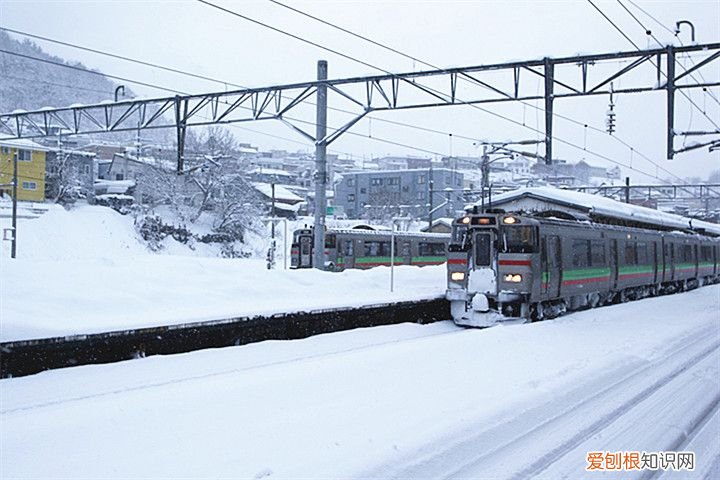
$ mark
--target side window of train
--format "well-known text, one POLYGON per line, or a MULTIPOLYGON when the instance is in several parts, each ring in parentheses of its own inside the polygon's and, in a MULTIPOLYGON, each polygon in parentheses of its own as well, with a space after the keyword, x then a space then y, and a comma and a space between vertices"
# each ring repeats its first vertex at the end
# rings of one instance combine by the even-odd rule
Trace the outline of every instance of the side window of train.
POLYGON ((580 239, 573 239, 572 242, 571 252, 572 256, 572 263, 573 267, 586 267, 590 266, 590 240, 580 239))
POLYGON ((632 242, 628 241, 625 245, 625 265, 636 265, 637 263, 636 246, 636 242, 632 242))
POLYGON ((411 255, 411 243, 408 241, 403 241, 402 243, 401 252, 401 256, 406 257, 412 256, 411 255))
POLYGON ((431 243, 429 242, 420 242, 418 245, 419 252, 419 256, 441 256, 445 255, 445 247, 444 243, 436 242, 431 243))
POLYGON ((601 240, 593 240, 590 247, 591 251, 591 262, 592 266, 604 266, 606 262, 605 249, 605 242, 601 240))
POLYGON ((649 263, 648 250, 648 246, 646 242, 638 242, 636 245, 636 252, 637 264, 642 265, 649 263))
POLYGON ((690 262, 694 261, 692 253, 692 247, 693 246, 685 244, 687 245, 683 245, 683 261, 686 262, 690 262))
POLYGON ((325 248, 332 249, 336 248, 336 236, 333 234, 327 234, 325 238, 325 248))
POLYGON ((344 240, 344 246, 343 251, 344 255, 349 256, 353 256, 354 254, 353 244, 353 240, 344 240))
POLYGON ((366 241, 364 244, 364 256, 390 256, 390 242, 366 241))

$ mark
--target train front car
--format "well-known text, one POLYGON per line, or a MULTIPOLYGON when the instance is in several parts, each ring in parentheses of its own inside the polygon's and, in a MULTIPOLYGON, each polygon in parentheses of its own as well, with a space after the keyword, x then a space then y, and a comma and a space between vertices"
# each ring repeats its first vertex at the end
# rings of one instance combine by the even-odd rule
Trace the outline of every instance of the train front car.
POLYGON ((468 214, 454 221, 451 242, 448 248, 448 288, 445 295, 451 304, 451 313, 455 322, 460 325, 486 327, 503 321, 523 319, 530 320, 533 289, 539 290, 538 275, 539 271, 538 222, 532 219, 515 215, 477 214, 468 214))

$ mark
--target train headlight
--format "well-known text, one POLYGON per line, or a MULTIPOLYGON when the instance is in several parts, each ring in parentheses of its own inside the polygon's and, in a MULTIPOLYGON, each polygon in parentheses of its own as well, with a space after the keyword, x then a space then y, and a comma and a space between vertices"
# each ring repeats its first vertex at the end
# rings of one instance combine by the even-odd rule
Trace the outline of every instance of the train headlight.
POLYGON ((461 219, 461 223, 465 224, 469 224, 471 220, 470 217, 469 217, 466 216, 461 219))
POLYGON ((506 224, 512 224, 519 223, 518 219, 514 217, 510 216, 503 218, 503 223, 506 224))
POLYGON ((518 283, 522 281, 522 276, 519 274, 505 274, 504 277, 504 281, 514 283, 518 283))
POLYGON ((462 282, 465 278, 465 273, 463 272, 452 272, 451 275, 451 280, 460 282, 461 280, 462 282))

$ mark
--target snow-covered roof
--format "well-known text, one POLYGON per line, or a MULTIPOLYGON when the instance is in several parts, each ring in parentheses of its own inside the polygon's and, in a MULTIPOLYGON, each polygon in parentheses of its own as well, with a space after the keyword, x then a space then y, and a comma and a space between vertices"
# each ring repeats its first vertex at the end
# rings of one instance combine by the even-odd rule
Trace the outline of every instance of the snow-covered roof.
POLYGON ((50 150, 46 147, 30 140, 26 139, 9 139, 7 140, 0 140, 0 146, 21 149, 26 149, 40 151, 46 151, 50 150))
POLYGON ((690 229, 694 230, 703 229, 710 233, 720 235, 720 225, 701 221, 640 206, 619 202, 610 198, 579 192, 549 187, 534 187, 530 188, 523 188, 495 196, 492 198, 493 206, 525 197, 540 199, 579 210, 591 215, 600 216, 655 225, 666 228, 679 229, 685 230, 690 229))
MULTIPOLYGON (((281 202, 290 203, 301 202, 303 199, 290 191, 282 185, 275 185, 275 199, 281 202)), ((272 188, 270 184, 266 183, 253 183, 254 188, 267 197, 270 198, 272 197, 272 188)))
POLYGON ((288 172, 284 170, 268 168, 254 168, 250 170, 249 169, 248 174, 255 174, 270 175, 290 177, 295 177, 296 174, 288 172))

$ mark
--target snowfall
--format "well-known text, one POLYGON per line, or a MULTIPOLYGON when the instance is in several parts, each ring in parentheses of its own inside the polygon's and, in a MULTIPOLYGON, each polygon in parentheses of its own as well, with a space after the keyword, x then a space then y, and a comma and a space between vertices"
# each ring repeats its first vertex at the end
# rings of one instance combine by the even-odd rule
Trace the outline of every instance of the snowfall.
MULTIPOLYGON (((124 479, 129 478, 207 479, 482 478, 645 478, 651 472, 662 478, 720 478, 720 285, 678 294, 569 314, 553 321, 467 330, 445 321, 427 325, 405 324, 340 332, 296 341, 269 341, 249 345, 54 370, 25 377, 0 380, 0 478, 124 479), (589 452, 665 452, 695 452, 694 470, 586 471, 589 452)), ((18 258, 10 261, 8 241, 0 249, 0 338, 1 342, 81 334, 265 313, 315 309, 439 297, 445 289, 443 267, 402 267, 395 270, 395 289, 391 293, 389 268, 337 273, 285 270, 282 257, 271 271, 260 257, 232 260, 202 256, 213 253, 168 242, 162 254, 150 253, 137 238, 130 218, 103 207, 79 206, 70 211, 48 205, 47 214, 19 221, 18 258)), ((0 218, 0 228, 9 226, 8 218, 0 218)))

